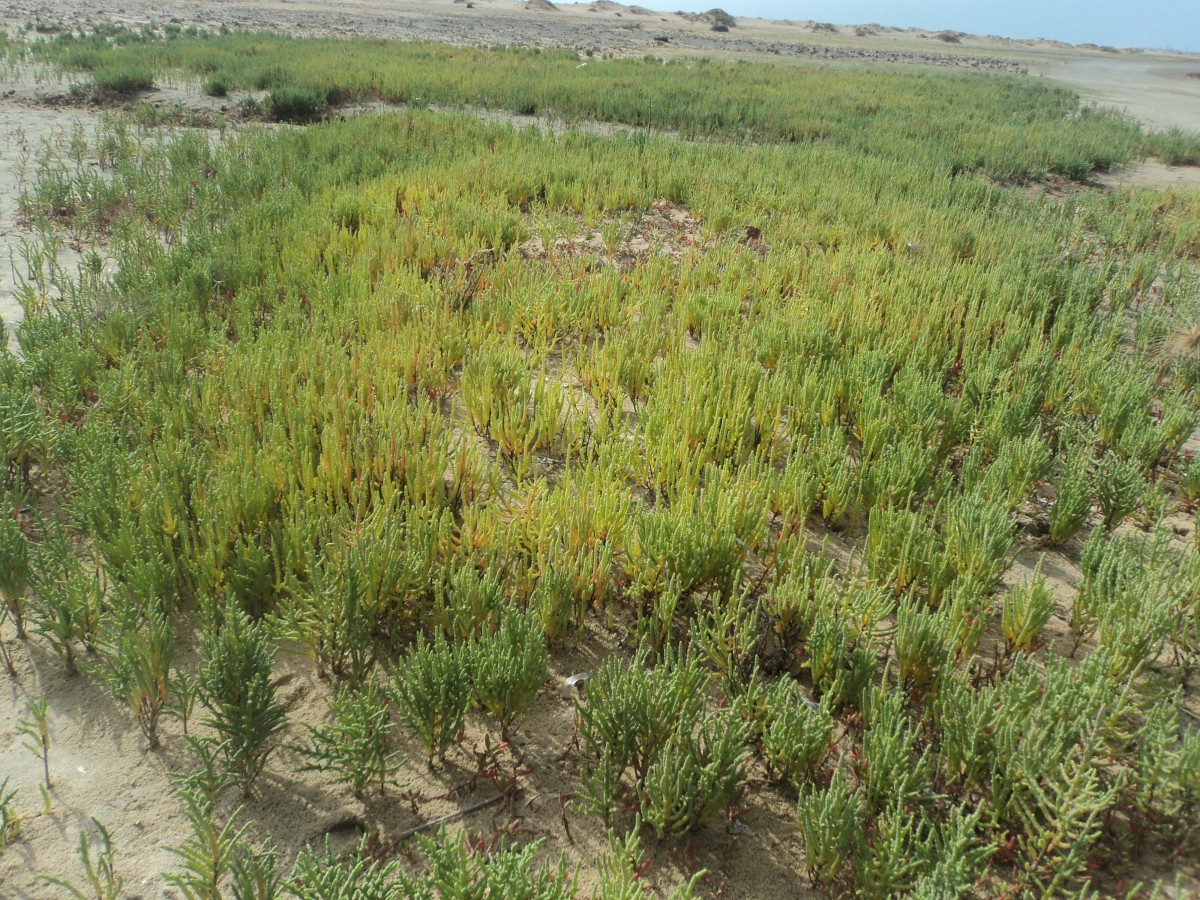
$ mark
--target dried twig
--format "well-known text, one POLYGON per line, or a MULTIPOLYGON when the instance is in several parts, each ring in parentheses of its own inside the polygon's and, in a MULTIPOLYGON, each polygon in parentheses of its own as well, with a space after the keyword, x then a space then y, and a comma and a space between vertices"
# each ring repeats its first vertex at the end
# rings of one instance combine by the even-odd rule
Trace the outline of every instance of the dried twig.
POLYGON ((429 829, 499 803, 505 796, 501 794, 479 802, 445 815, 427 820, 402 832, 397 836, 396 841, 402 841, 419 833, 429 829))

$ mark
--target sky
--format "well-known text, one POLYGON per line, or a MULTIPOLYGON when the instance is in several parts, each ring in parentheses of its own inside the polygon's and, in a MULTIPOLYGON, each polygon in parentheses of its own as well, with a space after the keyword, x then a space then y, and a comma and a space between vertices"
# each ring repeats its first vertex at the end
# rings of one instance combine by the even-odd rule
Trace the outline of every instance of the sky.
POLYGON ((625 0, 661 9, 703 11, 717 5, 734 15, 853 24, 875 23, 892 26, 958 31, 1018 38, 1041 37, 1075 43, 1092 43, 1111 46, 1200 51, 1200 0, 989 0, 820 0, 654 0, 625 0))

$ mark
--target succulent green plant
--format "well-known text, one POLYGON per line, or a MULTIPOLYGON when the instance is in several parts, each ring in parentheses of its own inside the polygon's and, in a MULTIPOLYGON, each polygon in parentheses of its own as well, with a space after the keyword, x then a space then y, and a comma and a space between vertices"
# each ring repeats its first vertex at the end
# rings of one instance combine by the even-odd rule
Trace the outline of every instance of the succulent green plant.
POLYGON ((9 788, 10 777, 6 776, 0 783, 0 857, 10 844, 21 837, 23 826, 21 817, 16 808, 16 788, 9 788))
POLYGON ((377 786, 381 794, 385 791, 389 778, 401 764, 398 751, 392 750, 390 736, 393 728, 386 690, 373 681, 367 681, 354 688, 339 686, 328 702, 335 721, 325 726, 306 725, 311 744, 299 748, 300 752, 312 761, 305 768, 334 772, 338 781, 349 784, 357 797, 362 797, 369 786, 377 786))
POLYGON ((740 797, 750 754, 747 746, 748 728, 730 711, 706 717, 695 734, 683 731, 671 736, 647 771, 640 790, 642 819, 661 836, 683 837, 719 815, 740 797))
POLYGON ((116 853, 110 833, 104 825, 93 817, 92 824, 97 833, 99 840, 95 849, 85 830, 80 830, 78 854, 84 870, 82 886, 59 877, 43 875, 43 880, 60 888, 77 900, 119 900, 123 897, 124 877, 118 873, 115 863, 116 853))
POLYGON ((133 713, 151 749, 160 747, 158 727, 161 716, 171 696, 171 668, 175 650, 175 634, 172 624, 162 612, 156 609, 143 616, 139 615, 134 605, 128 601, 103 618, 99 648, 101 660, 94 668, 111 696, 127 705, 133 713))
POLYGON ((1085 526, 1091 513, 1094 501, 1089 475, 1090 461, 1080 448, 1072 447, 1065 460, 1061 475, 1053 481, 1057 495, 1049 517, 1049 531, 1051 539, 1058 545, 1071 539, 1085 526))
POLYGON ((229 769, 248 794, 275 748, 278 736, 286 724, 286 713, 276 698, 276 688, 273 680, 274 652, 261 628, 234 604, 225 609, 224 621, 219 629, 204 636, 201 648, 204 660, 197 674, 200 700, 210 713, 206 722, 221 738, 221 749, 229 769))
POLYGON ((471 698, 468 650, 464 647, 451 645, 440 632, 429 642, 420 634, 416 643, 394 669, 390 682, 390 692, 403 721, 424 742, 430 766, 436 756, 444 761, 446 752, 457 742, 471 698))
POLYGON ((513 724, 528 711, 546 678, 550 659, 543 630, 537 616, 511 608, 502 613, 498 628, 492 633, 483 633, 474 639, 468 652, 470 676, 474 697, 481 707, 500 721, 502 740, 508 740, 513 724))
POLYGON ((655 667, 650 669, 651 657, 643 651, 627 662, 615 658, 607 661, 589 682, 585 701, 575 704, 582 749, 594 760, 591 770, 585 777, 589 805, 608 818, 629 786, 624 781, 627 774, 631 774, 634 788, 644 780, 649 770, 673 735, 696 727, 704 711, 707 678, 696 662, 668 649, 655 667))
POLYGON ((43 695, 28 700, 25 707, 25 713, 17 720, 17 732, 26 738, 24 746, 32 752, 42 764, 43 772, 43 795, 49 806, 48 793, 52 788, 50 769, 50 760, 51 742, 48 713, 48 697, 43 695))
POLYGON ((1002 632, 1008 653, 1029 652, 1037 648, 1042 631, 1054 614, 1055 608, 1053 595, 1041 573, 1041 561, 1031 578, 1010 590, 1004 597, 1001 622, 1002 632))
POLYGON ((26 635, 26 594, 31 574, 29 542, 15 518, 6 514, 0 517, 0 574, 0 593, 5 605, 5 616, 12 619, 18 638, 24 639, 26 635))
POLYGON ((866 825, 861 794, 851 788, 846 776, 838 769, 828 786, 808 785, 801 790, 798 804, 797 817, 804 846, 805 864, 810 877, 816 884, 829 885, 836 883, 843 874, 846 865, 864 841, 866 825))

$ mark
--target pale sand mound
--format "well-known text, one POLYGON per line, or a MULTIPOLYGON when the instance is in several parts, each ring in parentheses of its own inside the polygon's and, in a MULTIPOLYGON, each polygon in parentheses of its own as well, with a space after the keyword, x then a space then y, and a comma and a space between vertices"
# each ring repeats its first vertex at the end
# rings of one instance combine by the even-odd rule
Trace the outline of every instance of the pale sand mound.
POLYGON ((1096 176, 1095 180, 1109 187, 1138 187, 1162 189, 1177 188, 1200 190, 1200 168, 1185 166, 1169 166, 1156 159, 1148 159, 1139 164, 1122 168, 1096 176))

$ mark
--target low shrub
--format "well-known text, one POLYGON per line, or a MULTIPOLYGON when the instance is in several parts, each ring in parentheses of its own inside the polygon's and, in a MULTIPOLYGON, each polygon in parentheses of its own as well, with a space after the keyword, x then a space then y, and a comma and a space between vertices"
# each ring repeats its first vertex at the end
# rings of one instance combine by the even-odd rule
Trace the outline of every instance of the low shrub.
POLYGON ((147 69, 133 68, 115 68, 105 67, 97 70, 93 76, 91 86, 94 96, 126 97, 149 91, 154 88, 153 72, 147 69))
POLYGON ((345 99, 344 91, 336 87, 331 86, 324 88, 277 87, 271 90, 267 102, 267 109, 272 119, 282 122, 308 122, 320 117, 328 108, 341 102, 345 99))
POLYGON ((1146 143, 1148 152, 1168 165, 1177 166, 1200 166, 1200 135, 1177 128, 1164 132, 1150 134, 1147 138, 1146 143))

